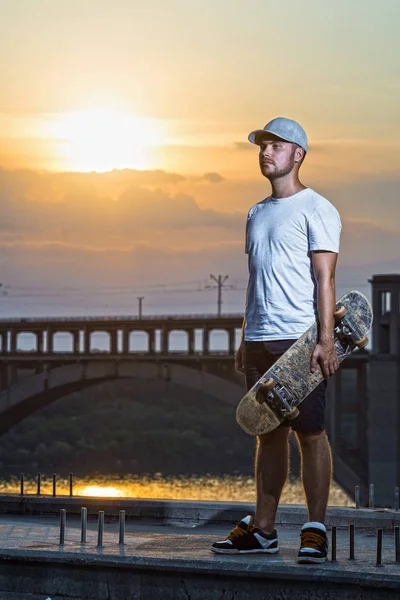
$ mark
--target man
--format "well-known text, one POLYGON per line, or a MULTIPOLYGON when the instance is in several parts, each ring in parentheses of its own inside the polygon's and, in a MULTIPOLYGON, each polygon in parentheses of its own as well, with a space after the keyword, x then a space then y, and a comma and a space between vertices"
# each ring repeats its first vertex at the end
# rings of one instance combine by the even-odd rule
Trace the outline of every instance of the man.
POLYGON ((233 529, 226 540, 214 543, 211 550, 220 553, 276 553, 279 549, 275 520, 277 508, 288 471, 288 435, 292 426, 301 449, 302 477, 308 509, 308 522, 303 525, 300 536, 301 540, 297 562, 323 563, 326 559, 328 546, 324 523, 332 471, 330 446, 325 431, 324 417, 327 380, 339 367, 333 339, 335 300, 335 270, 339 248, 341 225, 339 213, 330 202, 300 182, 298 172, 308 150, 307 134, 297 122, 281 117, 271 120, 262 130, 256 130, 249 135, 249 141, 258 145, 261 173, 271 182, 272 194, 249 209, 246 226, 246 252, 248 256, 249 277, 241 343, 236 356, 236 369, 245 373, 248 391, 264 373, 304 332, 317 318, 319 322, 319 338, 310 363, 311 372, 320 367, 325 379, 299 407, 300 415, 291 422, 286 421, 274 431, 258 437, 255 464, 256 492, 256 517, 247 516, 233 529))

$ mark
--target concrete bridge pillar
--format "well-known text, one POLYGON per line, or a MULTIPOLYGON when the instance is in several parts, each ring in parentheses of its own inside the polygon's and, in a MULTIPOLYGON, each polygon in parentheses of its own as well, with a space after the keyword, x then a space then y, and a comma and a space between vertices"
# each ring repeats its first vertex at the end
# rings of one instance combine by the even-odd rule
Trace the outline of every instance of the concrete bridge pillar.
POLYGON ((91 332, 87 329, 84 330, 84 335, 83 352, 85 353, 89 353, 90 351, 90 334, 91 332))
POLYGON ((8 365, 7 366, 7 387, 12 386, 17 382, 17 369, 16 365, 10 364, 8 365))
POLYGON ((44 342, 44 331, 39 331, 41 332, 36 333, 37 347, 37 352, 41 354, 43 354, 44 342))
POLYGON ((78 330, 74 330, 76 331, 71 332, 73 336, 73 353, 75 354, 79 354, 80 352, 80 331, 78 330))
POLYGON ((150 354, 154 354, 156 351, 156 332, 153 328, 153 330, 148 331, 149 337, 149 352, 150 354))
POLYGON ((128 354, 129 352, 129 343, 130 331, 127 327, 123 327, 122 330, 122 350, 123 354, 128 354))
POLYGON ((164 325, 161 330, 161 351, 162 353, 167 354, 168 352, 168 335, 169 331, 164 325))
POLYGON ((203 353, 204 355, 208 355, 209 353, 209 330, 205 328, 203 330, 203 353))
POLYGON ((7 365, 3 363, 0 363, 0 391, 7 389, 8 385, 8 372, 7 365))
POLYGON ((188 330, 189 342, 189 347, 188 352, 189 350, 189 355, 191 355, 195 354, 195 331, 193 328, 188 330))
POLYGON ((374 484, 376 506, 393 506, 395 487, 400 485, 400 386, 398 371, 398 362, 392 357, 382 356, 372 356, 369 365, 369 388, 368 423, 367 438, 368 442, 369 484, 374 484))
POLYGON ((0 333, 1 337, 1 350, 2 354, 5 354, 7 351, 7 333, 8 332, 4 331, 0 333))
POLYGON ((377 506, 394 505, 394 488, 400 485, 400 379, 399 375, 400 355, 400 274, 381 274, 372 276, 372 296, 374 316, 372 340, 373 344, 372 353, 369 365, 368 392, 368 428, 367 432, 369 473, 369 483, 375 485, 375 499, 377 506))
POLYGON ((11 329, 10 336, 11 337, 10 344, 10 349, 11 353, 15 353, 17 349, 17 332, 12 330, 11 329))
POLYGON ((54 333, 52 329, 48 328, 47 331, 47 352, 52 354, 54 351, 54 333))
POLYGON ((110 331, 110 353, 114 355, 118 353, 118 329, 113 329, 115 330, 110 331))

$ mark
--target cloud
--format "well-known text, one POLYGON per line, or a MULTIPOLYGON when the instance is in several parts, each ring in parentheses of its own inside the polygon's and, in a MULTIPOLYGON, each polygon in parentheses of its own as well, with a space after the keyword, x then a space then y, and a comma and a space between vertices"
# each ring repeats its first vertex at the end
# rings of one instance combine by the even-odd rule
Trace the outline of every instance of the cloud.
MULTIPOLYGON (((159 185, 137 184, 136 173, 112 172, 108 174, 46 174, 23 171, 13 172, 2 170, 0 174, 0 203, 2 210, 0 225, 0 281, 11 286, 26 286, 45 285, 52 289, 68 285, 88 286, 99 285, 122 286, 203 278, 211 272, 229 274, 230 278, 247 279, 247 257, 244 253, 244 234, 247 209, 268 194, 263 178, 234 180, 226 179, 217 186, 204 185, 204 176, 196 181, 190 176, 166 190, 168 176, 161 172, 159 185)), ((377 178, 334 185, 315 186, 316 191, 328 198, 338 209, 342 218, 343 228, 336 282, 340 291, 367 284, 367 279, 375 272, 400 271, 400 239, 398 190, 400 186, 398 178, 377 178)), ((218 173, 204 172, 213 179, 219 180, 218 173)), ((151 181, 147 172, 141 176, 143 182, 151 181)), ((8 307, 14 310, 10 296, 8 307)))
POLYGON ((187 180, 185 176, 175 173, 171 173, 161 170, 147 170, 142 171, 130 169, 114 170, 102 173, 94 172, 57 172, 28 170, 24 169, 12 170, 0 168, 0 195, 9 199, 24 197, 28 199, 57 201, 67 194, 99 194, 114 197, 130 186, 149 187, 153 188, 157 186, 174 186, 187 180))
MULTIPOLYGON (((44 175, 24 171, 8 172, 3 170, 0 174, 0 200, 2 208, 2 218, 0 222, 1 239, 5 242, 12 240, 60 241, 80 245, 84 240, 93 245, 108 244, 124 247, 135 239, 153 241, 155 235, 171 235, 175 231, 179 236, 185 231, 208 229, 232 231, 234 236, 242 234, 244 226, 244 215, 241 211, 223 212, 213 208, 202 208, 192 194, 178 192, 172 193, 163 189, 154 182, 154 189, 133 182, 138 174, 130 171, 126 173, 114 172, 107 174, 57 174, 60 176, 44 175), (103 189, 102 182, 107 181, 106 175, 114 182, 113 195, 96 193, 97 188, 103 189)), ((205 180, 217 183, 224 179, 218 174, 211 172, 204 175, 205 180)), ((139 180, 150 182, 150 174, 138 176, 139 180)), ((161 182, 168 179, 165 173, 160 173, 161 182)), ((175 238, 170 237, 171 244, 175 238)))
POLYGON ((203 178, 211 183, 219 183, 225 180, 224 179, 220 174, 219 174, 215 172, 208 172, 210 173, 205 173, 203 176, 203 178))
POLYGON ((234 142, 233 145, 236 150, 242 151, 246 151, 251 150, 254 152, 255 145, 249 142, 245 142, 237 141, 238 142, 234 142))

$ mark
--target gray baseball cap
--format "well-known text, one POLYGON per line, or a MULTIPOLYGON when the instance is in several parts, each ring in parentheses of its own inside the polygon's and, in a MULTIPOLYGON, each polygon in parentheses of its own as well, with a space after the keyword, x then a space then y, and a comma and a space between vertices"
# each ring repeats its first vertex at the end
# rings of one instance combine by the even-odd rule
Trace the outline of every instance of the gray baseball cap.
POLYGON ((308 150, 308 142, 306 134, 303 128, 295 121, 283 117, 279 117, 272 120, 262 129, 251 132, 248 137, 249 141, 254 144, 258 144, 257 138, 260 139, 263 133, 270 133, 286 141, 292 142, 297 144, 307 152, 308 150))

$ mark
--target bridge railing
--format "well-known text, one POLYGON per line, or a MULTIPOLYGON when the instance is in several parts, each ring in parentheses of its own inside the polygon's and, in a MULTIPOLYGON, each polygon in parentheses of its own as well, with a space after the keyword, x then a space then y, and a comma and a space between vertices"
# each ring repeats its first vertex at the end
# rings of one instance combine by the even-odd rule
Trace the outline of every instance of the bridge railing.
POLYGON ((25 317, 17 318, 13 317, 0 319, 0 323, 34 323, 51 322, 90 321, 135 321, 158 320, 188 320, 211 319, 242 319, 244 315, 241 313, 226 313, 222 315, 205 313, 203 314, 188 314, 148 315, 144 316, 126 315, 92 316, 48 317, 25 317))

